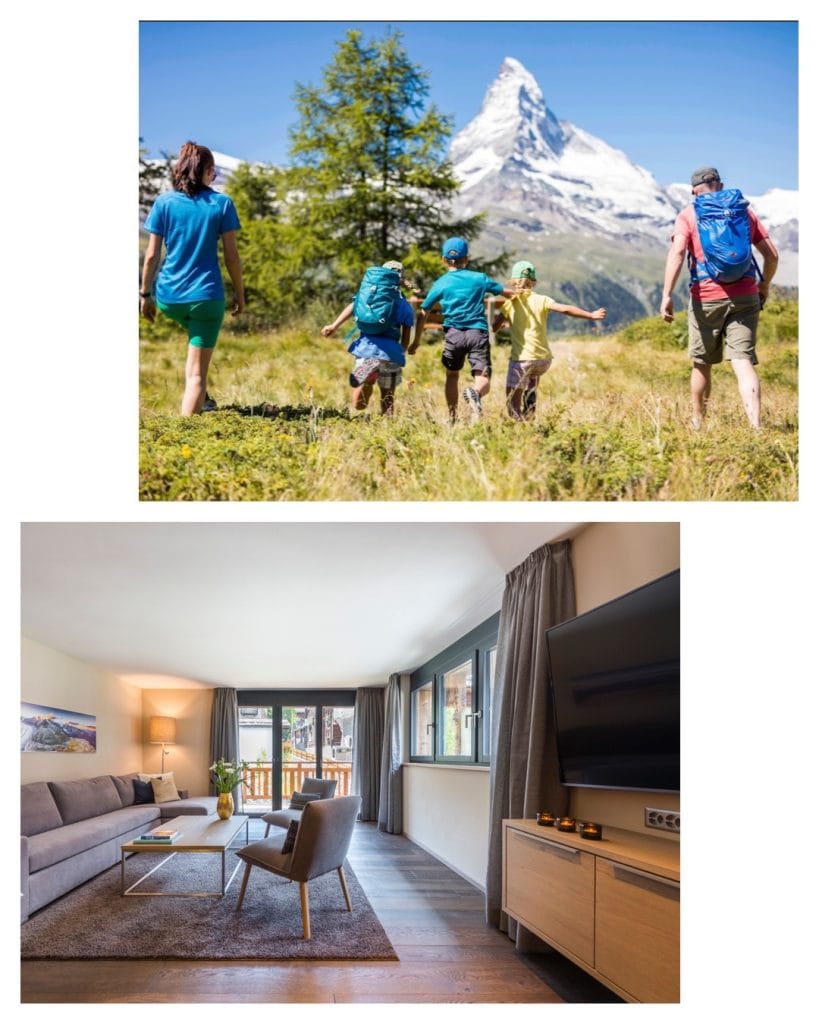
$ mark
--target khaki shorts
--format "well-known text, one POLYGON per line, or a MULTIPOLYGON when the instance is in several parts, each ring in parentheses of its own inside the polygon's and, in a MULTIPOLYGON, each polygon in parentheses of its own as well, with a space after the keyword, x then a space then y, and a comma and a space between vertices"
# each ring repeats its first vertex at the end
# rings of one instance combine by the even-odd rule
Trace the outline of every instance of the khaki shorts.
POLYGON ((507 372, 506 387, 514 390, 528 389, 537 386, 541 375, 547 372, 552 363, 552 358, 519 361, 510 359, 507 372))
POLYGON ((755 294, 711 301, 690 300, 688 315, 689 341, 688 353, 694 363, 717 364, 723 360, 723 347, 727 359, 748 360, 755 366, 758 362, 755 350, 756 336, 760 307, 759 295, 755 294))

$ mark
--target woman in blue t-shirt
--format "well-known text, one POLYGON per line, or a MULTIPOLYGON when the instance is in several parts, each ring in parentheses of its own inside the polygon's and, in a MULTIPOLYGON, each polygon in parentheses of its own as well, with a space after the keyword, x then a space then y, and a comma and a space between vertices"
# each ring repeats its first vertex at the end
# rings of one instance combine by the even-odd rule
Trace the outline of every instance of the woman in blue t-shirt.
POLYGON ((186 383, 181 409, 184 417, 201 411, 207 397, 207 374, 225 312, 225 297, 218 255, 218 242, 221 237, 225 265, 234 289, 233 315, 244 311, 244 294, 241 265, 236 242, 236 231, 241 227, 232 199, 210 188, 216 176, 215 160, 210 149, 187 141, 182 147, 172 173, 173 190, 160 194, 144 222, 150 238, 144 260, 139 308, 148 321, 153 321, 157 308, 187 329, 189 341, 185 373, 186 383), (166 256, 158 276, 164 240, 166 256))

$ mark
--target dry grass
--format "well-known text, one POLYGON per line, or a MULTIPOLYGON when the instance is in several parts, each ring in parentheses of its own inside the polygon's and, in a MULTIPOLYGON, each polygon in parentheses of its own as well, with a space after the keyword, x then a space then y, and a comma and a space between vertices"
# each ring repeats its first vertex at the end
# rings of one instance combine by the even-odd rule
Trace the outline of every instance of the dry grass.
POLYGON ((769 329, 759 347, 765 428, 757 434, 749 430, 729 364, 715 368, 710 417, 699 433, 689 428, 688 361, 670 332, 663 333, 652 320, 643 332, 636 325, 612 337, 555 342, 553 368, 542 382, 536 422, 515 424, 506 414, 503 385, 509 349, 494 349, 495 377, 481 423, 449 423, 444 402, 440 339, 433 339, 410 358, 392 420, 377 414, 377 394, 367 414, 350 415, 348 376, 351 360, 340 343, 303 328, 253 336, 223 336, 215 355, 210 389, 221 409, 187 421, 176 415, 183 384, 184 340, 142 341, 140 497, 145 500, 457 501, 632 500, 797 500, 797 365, 795 337, 769 329))

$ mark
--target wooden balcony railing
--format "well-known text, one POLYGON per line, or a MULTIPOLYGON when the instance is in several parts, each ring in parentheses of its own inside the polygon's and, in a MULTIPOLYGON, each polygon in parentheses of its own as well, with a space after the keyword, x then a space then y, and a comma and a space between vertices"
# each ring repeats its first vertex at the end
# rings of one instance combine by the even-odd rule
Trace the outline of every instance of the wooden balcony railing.
MULTIPOLYGON (((243 803, 245 808, 260 807, 270 808, 272 799, 272 764, 250 765, 246 775, 248 786, 243 789, 243 803)), ((315 763, 301 761, 299 762, 283 762, 282 767, 282 797, 283 805, 287 804, 293 792, 301 791, 304 780, 308 777, 315 777, 316 769, 315 763)), ((351 763, 329 762, 325 760, 322 764, 322 778, 337 780, 336 796, 350 796, 351 774, 351 763)))

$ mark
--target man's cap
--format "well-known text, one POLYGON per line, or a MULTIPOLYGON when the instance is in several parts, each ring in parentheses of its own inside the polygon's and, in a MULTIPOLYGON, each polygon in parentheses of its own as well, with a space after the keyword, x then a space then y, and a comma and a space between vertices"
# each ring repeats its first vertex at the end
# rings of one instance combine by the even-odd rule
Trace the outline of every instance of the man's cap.
POLYGON ((464 258, 468 255, 468 244, 463 238, 455 236, 450 238, 445 241, 442 247, 442 255, 445 259, 452 260, 458 260, 464 258))
POLYGON ((524 279, 536 280, 536 271, 534 266, 531 262, 525 261, 519 261, 513 266, 511 274, 512 279, 524 279))
POLYGON ((716 181, 717 182, 721 181, 720 175, 717 169, 711 166, 708 166, 697 169, 691 176, 691 183, 692 187, 716 181))
POLYGON ((385 268, 397 271, 399 274, 403 274, 403 268, 402 263, 396 260, 390 260, 385 262, 382 266, 385 268))

